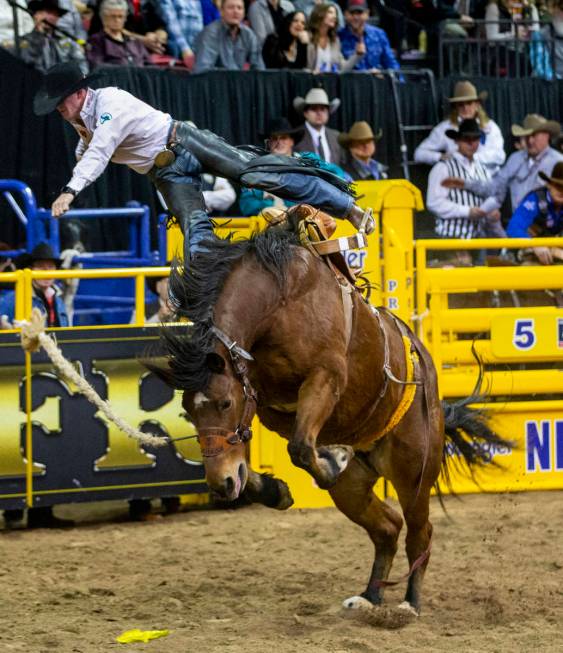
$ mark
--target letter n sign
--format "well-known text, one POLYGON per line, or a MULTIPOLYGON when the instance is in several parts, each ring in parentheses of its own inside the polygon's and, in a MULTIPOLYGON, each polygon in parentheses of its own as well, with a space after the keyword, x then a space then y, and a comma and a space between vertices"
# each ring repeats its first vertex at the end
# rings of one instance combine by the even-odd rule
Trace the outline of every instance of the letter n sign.
POLYGON ((531 420, 526 422, 526 472, 545 471, 551 471, 551 437, 550 420, 541 420, 541 433, 538 421, 531 420))

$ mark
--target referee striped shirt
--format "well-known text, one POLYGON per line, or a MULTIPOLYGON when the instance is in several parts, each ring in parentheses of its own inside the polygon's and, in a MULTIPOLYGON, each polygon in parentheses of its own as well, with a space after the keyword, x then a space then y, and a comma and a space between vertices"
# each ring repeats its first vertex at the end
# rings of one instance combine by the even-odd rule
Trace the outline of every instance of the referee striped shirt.
POLYGON ((429 209, 436 217, 436 234, 443 238, 463 238, 467 239, 479 236, 480 221, 469 219, 469 212, 472 207, 480 206, 485 199, 466 189, 448 189, 441 186, 441 181, 447 177, 455 177, 470 180, 489 181, 491 176, 487 168, 482 164, 477 155, 470 161, 457 151, 451 158, 438 163, 433 167, 429 177, 427 199, 427 205, 429 209))

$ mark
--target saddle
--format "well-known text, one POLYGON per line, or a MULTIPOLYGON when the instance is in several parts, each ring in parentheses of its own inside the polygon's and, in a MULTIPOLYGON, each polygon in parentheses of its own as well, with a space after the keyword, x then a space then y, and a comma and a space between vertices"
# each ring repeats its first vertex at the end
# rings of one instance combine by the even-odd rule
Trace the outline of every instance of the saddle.
POLYGON ((334 272, 337 279, 341 284, 344 279, 354 287, 356 287, 356 274, 349 266, 342 252, 365 247, 367 243, 363 234, 359 233, 349 237, 340 238, 330 240, 337 227, 336 220, 329 215, 309 205, 301 204, 287 210, 271 207, 263 209, 262 214, 271 227, 291 220, 295 224, 300 243, 315 256, 324 260, 334 272))

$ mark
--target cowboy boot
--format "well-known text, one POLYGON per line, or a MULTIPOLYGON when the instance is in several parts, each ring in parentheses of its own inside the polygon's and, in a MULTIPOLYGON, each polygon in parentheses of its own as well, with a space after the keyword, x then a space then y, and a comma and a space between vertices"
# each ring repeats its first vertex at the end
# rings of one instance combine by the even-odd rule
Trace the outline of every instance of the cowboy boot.
POLYGON ((369 235, 375 231, 375 220, 373 216, 371 208, 364 209, 354 204, 347 215, 344 217, 360 232, 369 235))
POLYGON ((206 212, 203 196, 198 185, 190 183, 177 183, 166 180, 157 180, 156 185, 163 196, 167 207, 171 213, 176 218, 184 235, 184 261, 189 261, 192 256, 202 250, 201 241, 214 238, 213 225, 206 212))

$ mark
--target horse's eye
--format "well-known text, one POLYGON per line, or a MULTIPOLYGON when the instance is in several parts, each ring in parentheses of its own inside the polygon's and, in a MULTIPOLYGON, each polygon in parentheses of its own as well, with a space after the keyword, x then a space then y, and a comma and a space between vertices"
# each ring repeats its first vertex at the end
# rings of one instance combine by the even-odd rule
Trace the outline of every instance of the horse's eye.
POLYGON ((223 400, 218 403, 218 407, 220 411, 224 411, 228 410, 231 406, 232 404, 231 400, 223 400))

